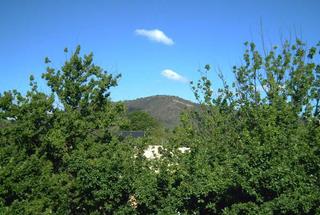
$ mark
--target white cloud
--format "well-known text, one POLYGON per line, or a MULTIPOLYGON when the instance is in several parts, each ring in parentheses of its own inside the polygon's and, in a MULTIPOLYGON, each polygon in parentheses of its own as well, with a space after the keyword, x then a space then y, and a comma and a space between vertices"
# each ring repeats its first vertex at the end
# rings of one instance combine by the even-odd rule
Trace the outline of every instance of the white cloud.
POLYGON ((185 83, 188 82, 187 78, 186 78, 181 75, 177 73, 172 70, 168 69, 166 69, 162 71, 161 74, 163 76, 171 80, 177 81, 185 83))
POLYGON ((149 40, 165 44, 166 45, 173 45, 174 43, 172 39, 165 35, 165 33, 158 29, 149 30, 143 29, 136 29, 135 32, 137 35, 147 37, 149 40))

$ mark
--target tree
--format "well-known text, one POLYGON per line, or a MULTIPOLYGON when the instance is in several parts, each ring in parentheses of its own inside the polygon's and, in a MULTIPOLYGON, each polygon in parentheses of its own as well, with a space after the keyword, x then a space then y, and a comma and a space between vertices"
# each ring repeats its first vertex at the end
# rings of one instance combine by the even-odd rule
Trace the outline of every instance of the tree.
POLYGON ((223 88, 213 92, 212 83, 208 78, 211 66, 206 66, 201 78, 193 87, 195 97, 200 101, 200 109, 184 117, 182 126, 176 131, 176 137, 172 140, 172 144, 179 145, 183 144, 191 147, 191 153, 186 156, 174 161, 179 163, 178 168, 172 176, 167 181, 165 186, 169 188, 170 196, 167 201, 171 203, 173 207, 182 212, 193 214, 310 214, 319 213, 320 183, 319 185, 320 169, 319 148, 320 144, 319 115, 318 108, 319 102, 319 50, 318 46, 307 48, 305 44, 298 40, 291 46, 287 41, 280 50, 275 46, 264 56, 257 50, 254 43, 245 43, 247 48, 244 55, 244 64, 238 67, 234 67, 235 80, 230 87, 219 73, 219 76, 223 82, 223 88))
MULTIPOLYGON (((155 144, 155 138, 119 139, 117 130, 130 122, 121 103, 110 102, 109 89, 117 84, 118 76, 112 76, 93 63, 91 54, 80 57, 80 46, 58 71, 49 66, 43 76, 52 91, 50 95, 39 91, 32 76, 30 80, 31 89, 24 95, 14 90, 0 94, 0 214, 203 214, 320 214, 320 174, 319 72, 319 46, 309 48, 298 39, 292 46, 287 42, 279 49, 274 47, 263 56, 253 43, 246 43, 243 66, 234 67, 235 81, 230 85, 219 75, 223 83, 223 88, 214 91, 212 82, 209 78, 210 66, 206 66, 199 81, 193 85, 194 93, 199 102, 199 108, 182 114, 181 124, 168 138, 168 143, 163 147, 161 159, 148 160, 143 155, 146 146, 155 144), (178 150, 182 146, 190 147, 190 152, 184 153, 178 150)), ((154 125, 143 113, 128 115, 135 128, 154 125)))
MULTIPOLYGON (((125 121, 123 104, 117 103, 112 103, 109 98, 109 89, 117 85, 118 76, 114 77, 93 64, 93 53, 80 57, 80 45, 75 50, 59 71, 49 67, 43 76, 52 92, 50 96, 38 91, 36 82, 32 76, 30 80, 31 90, 24 96, 16 90, 5 92, 0 96, 0 119, 5 122, 0 131, 1 148, 0 191, 0 203, 1 213, 10 214, 44 214, 49 213, 68 214, 107 213, 111 211, 132 209, 127 202, 130 190, 126 181, 131 177, 129 172, 133 171, 130 160, 133 155, 131 147, 125 143, 119 146, 115 130, 125 121)), ((50 63, 50 59, 46 58, 46 63, 50 63)))
POLYGON ((133 112, 128 113, 129 124, 128 127, 129 130, 140 130, 147 131, 155 129, 160 127, 160 123, 149 114, 145 112, 141 111, 135 111, 133 112))

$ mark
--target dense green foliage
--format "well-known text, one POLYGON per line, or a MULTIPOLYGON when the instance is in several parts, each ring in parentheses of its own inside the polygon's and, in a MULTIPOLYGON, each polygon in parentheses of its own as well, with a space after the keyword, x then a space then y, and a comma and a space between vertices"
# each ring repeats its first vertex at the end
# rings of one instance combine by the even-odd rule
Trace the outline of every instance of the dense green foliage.
POLYGON ((155 119, 149 114, 145 112, 141 111, 133 111, 135 112, 128 113, 129 125, 128 123, 127 129, 132 130, 140 130, 147 131, 147 130, 159 128, 160 126, 159 122, 155 119))
POLYGON ((244 55, 244 64, 239 67, 233 67, 236 80, 231 87, 224 81, 222 74, 219 75, 225 87, 213 93, 211 81, 206 77, 211 66, 206 66, 203 77, 194 85, 195 96, 202 102, 201 110, 184 118, 184 126, 178 130, 177 143, 186 144, 193 149, 188 158, 178 165, 184 170, 180 175, 186 171, 188 179, 183 178, 178 190, 182 188, 181 207, 189 213, 263 214, 311 214, 320 213, 320 185, 319 181, 320 173, 320 133, 318 108, 320 96, 319 82, 320 78, 319 50, 314 47, 308 49, 301 41, 297 40, 296 44, 292 45, 286 42, 280 50, 276 47, 262 56, 256 49, 254 43, 246 44, 247 48, 244 55))
POLYGON ((210 66, 206 66, 201 78, 192 88, 201 108, 181 115, 181 124, 168 139, 160 159, 148 160, 144 158, 143 151, 147 145, 154 145, 153 138, 130 139, 118 140, 118 130, 129 123, 122 103, 112 103, 109 98, 109 89, 117 84, 118 76, 114 77, 92 63, 92 53, 81 58, 79 46, 59 71, 49 67, 43 76, 53 93, 49 95, 38 91, 36 82, 31 78, 31 89, 25 96, 15 91, 4 92, 0 97, 0 214, 196 214, 320 214, 320 128, 319 117, 320 81, 319 46, 309 48, 298 39, 295 44, 284 43, 280 50, 275 47, 261 55, 253 43, 246 43, 243 66, 234 67, 235 81, 230 87, 220 74, 224 87, 215 91, 209 78, 210 66), (177 147, 190 147, 190 152, 181 153, 177 147))
POLYGON ((24 96, 15 91, 5 92, 0 98, 1 119, 9 121, 1 130, 1 158, 0 181, 1 185, 0 196, 1 214, 40 214, 53 213, 64 214, 69 213, 78 214, 95 212, 99 213, 125 209, 129 190, 127 190, 129 173, 132 169, 127 170, 126 162, 130 163, 133 156, 132 149, 129 145, 124 143, 120 145, 114 134, 124 122, 124 108, 122 104, 115 104, 110 101, 108 89, 116 85, 118 76, 114 77, 92 63, 92 54, 86 55, 83 58, 79 56, 80 48, 78 46, 75 52, 59 71, 49 67, 43 77, 47 82, 52 91, 51 96, 38 92, 36 84, 31 76, 31 90, 24 96), (124 175, 120 180, 119 175, 124 175))

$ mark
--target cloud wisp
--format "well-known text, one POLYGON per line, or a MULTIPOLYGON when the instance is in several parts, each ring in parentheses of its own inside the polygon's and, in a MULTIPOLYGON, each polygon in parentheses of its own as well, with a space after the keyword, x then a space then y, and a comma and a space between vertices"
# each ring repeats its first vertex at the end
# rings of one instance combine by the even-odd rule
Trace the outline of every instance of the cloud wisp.
POLYGON ((187 83, 188 81, 188 79, 177 73, 170 69, 166 69, 162 71, 161 74, 163 76, 168 79, 184 83, 187 83))
POLYGON ((147 38, 152 41, 164 44, 169 46, 174 44, 174 41, 170 38, 162 31, 158 29, 149 30, 143 29, 136 29, 135 32, 136 35, 142 36, 147 38))

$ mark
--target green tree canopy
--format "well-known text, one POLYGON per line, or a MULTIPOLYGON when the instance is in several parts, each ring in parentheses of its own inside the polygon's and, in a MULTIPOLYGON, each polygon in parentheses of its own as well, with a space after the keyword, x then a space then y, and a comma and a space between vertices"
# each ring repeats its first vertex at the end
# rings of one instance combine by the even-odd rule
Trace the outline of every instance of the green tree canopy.
POLYGON ((310 48, 298 39, 294 44, 285 42, 280 48, 276 47, 262 52, 252 43, 247 43, 242 65, 234 67, 235 81, 229 85, 220 72, 223 88, 215 89, 215 83, 209 79, 211 68, 206 65, 200 79, 192 85, 194 93, 200 104, 199 108, 181 115, 181 125, 175 129, 172 135, 167 135, 168 143, 162 146, 160 159, 147 160, 144 154, 147 147, 158 143, 155 136, 137 139, 118 139, 118 130, 129 124, 132 128, 139 129, 156 126, 152 118, 140 112, 127 115, 122 104, 110 102, 110 88, 116 86, 119 76, 113 76, 94 64, 92 54, 81 56, 79 46, 59 70, 53 69, 47 57, 46 62, 49 66, 43 76, 51 90, 50 94, 40 92, 32 76, 30 80, 30 90, 24 95, 14 90, 0 94, 0 214, 7 214, 279 214, 320 214, 320 132, 319 113, 320 85, 319 44, 310 48), (187 152, 182 152, 181 147, 189 147, 187 152))
POLYGON ((141 130, 145 131, 155 129, 160 127, 160 125, 158 121, 149 114, 145 112, 141 111, 133 111, 128 114, 129 124, 128 129, 131 130, 141 130))
POLYGON ((208 78, 210 74, 210 66, 206 66, 201 79, 193 85, 195 96, 201 104, 200 110, 186 115, 182 118, 183 125, 176 131, 177 136, 171 141, 178 145, 186 145, 191 147, 191 152, 183 159, 178 159, 179 167, 166 184, 169 190, 175 190, 176 195, 167 202, 175 202, 177 208, 189 214, 319 214, 319 205, 320 187, 319 181, 320 173, 320 161, 319 92, 320 69, 319 60, 319 46, 308 47, 298 39, 295 44, 284 43, 281 48, 275 47, 263 54, 257 49, 254 43, 245 43, 247 48, 243 57, 243 65, 234 67, 235 81, 230 85, 225 81, 222 74, 218 74, 224 87, 215 91, 213 82, 208 78))
MULTIPOLYGON (((109 89, 117 84, 118 76, 114 76, 104 71, 100 67, 93 64, 93 54, 80 56, 80 45, 60 69, 56 70, 49 66, 43 76, 52 92, 49 96, 39 91, 33 77, 30 78, 31 89, 27 92, 25 96, 15 90, 6 92, 0 95, 0 119, 5 122, 0 131, 1 156, 0 181, 0 203, 1 213, 10 214, 47 214, 51 213, 68 214, 106 213, 121 208, 130 208, 126 199, 129 194, 126 181, 130 174, 121 172, 130 168, 124 164, 130 159, 134 153, 130 153, 131 147, 125 144, 118 147, 118 139, 114 132, 125 122, 123 105, 119 103, 112 103, 109 98, 109 89)), ((46 63, 50 65, 50 60, 46 57, 46 63)))

